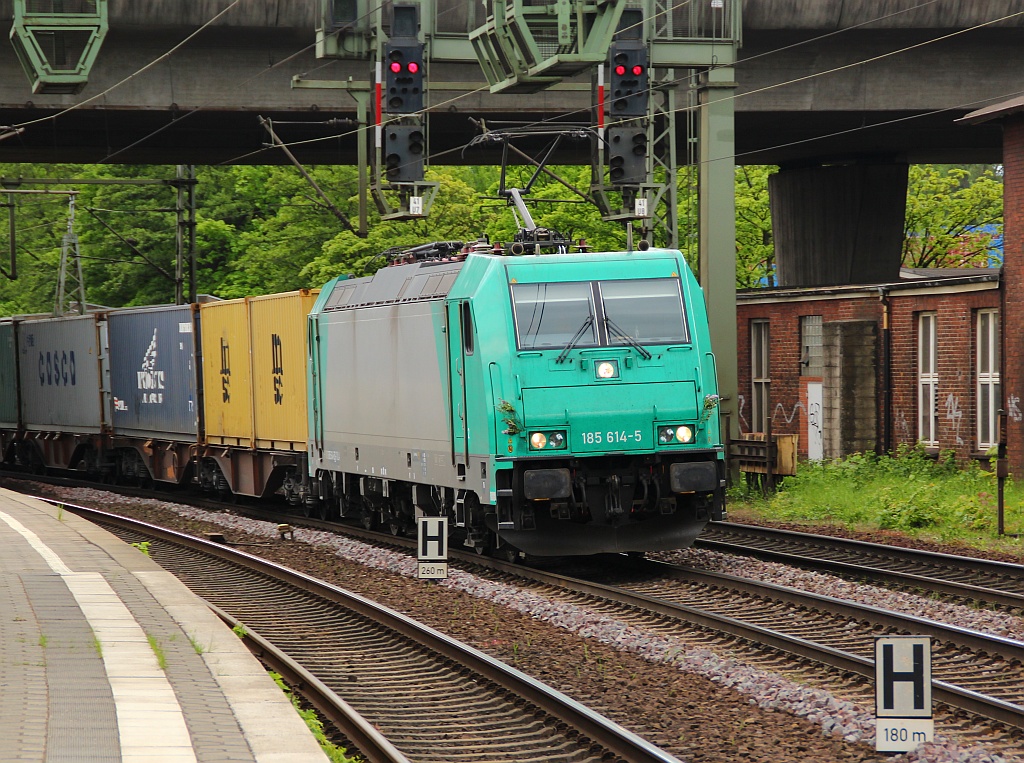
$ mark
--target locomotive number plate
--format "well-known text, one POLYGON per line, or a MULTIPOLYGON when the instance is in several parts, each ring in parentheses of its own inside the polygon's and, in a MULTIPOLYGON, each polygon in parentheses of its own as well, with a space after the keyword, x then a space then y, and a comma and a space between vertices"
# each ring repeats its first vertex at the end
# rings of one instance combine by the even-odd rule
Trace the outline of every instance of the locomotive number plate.
POLYGON ((602 444, 613 445, 617 443, 640 443, 642 440, 642 434, 641 430, 636 430, 632 432, 624 431, 590 431, 581 433, 583 445, 589 445, 602 444))

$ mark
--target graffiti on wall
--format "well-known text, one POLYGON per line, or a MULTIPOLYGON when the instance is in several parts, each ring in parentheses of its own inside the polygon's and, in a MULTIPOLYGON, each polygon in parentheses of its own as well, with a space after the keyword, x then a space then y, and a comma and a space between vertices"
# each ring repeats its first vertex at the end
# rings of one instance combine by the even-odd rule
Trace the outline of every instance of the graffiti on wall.
POLYGON ((1021 422, 1024 416, 1019 406, 1020 401, 1020 397, 1015 395, 1009 395, 1008 399, 1009 403, 1009 417, 1015 422, 1021 422))
POLYGON ((965 444, 960 435, 960 431, 963 418, 963 411, 960 406, 960 401, 958 397, 951 393, 947 396, 945 405, 946 411, 946 419, 952 423, 954 427, 955 438, 957 446, 965 444))

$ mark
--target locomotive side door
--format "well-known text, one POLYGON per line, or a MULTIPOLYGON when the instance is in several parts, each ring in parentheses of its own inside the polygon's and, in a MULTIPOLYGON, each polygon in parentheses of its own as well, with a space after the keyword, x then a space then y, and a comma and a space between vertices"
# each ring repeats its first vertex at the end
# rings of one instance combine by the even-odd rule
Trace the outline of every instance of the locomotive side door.
POLYGON ((473 338, 471 321, 469 319, 469 302, 462 300, 453 300, 446 303, 447 312, 446 317, 448 344, 450 409, 452 441, 452 460, 460 480, 464 480, 468 466, 468 455, 469 424, 467 406, 468 395, 467 388, 467 357, 473 353, 473 338), (468 325, 468 338, 463 329, 468 325))

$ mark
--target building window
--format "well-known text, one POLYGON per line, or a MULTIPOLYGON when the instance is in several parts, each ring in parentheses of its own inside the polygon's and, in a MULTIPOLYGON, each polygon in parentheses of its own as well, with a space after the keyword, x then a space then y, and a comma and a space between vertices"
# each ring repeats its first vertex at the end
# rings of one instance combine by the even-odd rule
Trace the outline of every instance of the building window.
POLYGON ((979 310, 977 314, 977 401, 978 447, 980 451, 985 451, 998 443, 999 436, 998 425, 998 411, 1000 404, 1000 343, 998 310, 979 310))
POLYGON ((938 385, 936 313, 921 313, 918 320, 918 440, 925 445, 938 445, 938 385))
POLYGON ((823 377, 822 323, 822 316, 818 315, 801 316, 801 349, 800 376, 823 377))
POLYGON ((769 322, 765 320, 755 320, 751 322, 752 376, 752 382, 751 431, 760 432, 767 432, 768 428, 770 379, 769 374, 769 322))

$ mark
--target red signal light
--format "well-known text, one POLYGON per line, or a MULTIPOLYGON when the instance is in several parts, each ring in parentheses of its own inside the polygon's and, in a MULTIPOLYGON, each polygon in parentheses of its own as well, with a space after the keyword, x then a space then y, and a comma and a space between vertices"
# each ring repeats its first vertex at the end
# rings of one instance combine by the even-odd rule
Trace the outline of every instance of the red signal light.
POLYGON ((625 74, 626 70, 626 66, 620 64, 615 67, 614 71, 617 76, 621 76, 625 74))
POLYGON ((636 76, 640 76, 644 70, 643 66, 639 65, 634 65, 632 68, 632 74, 636 76))
POLYGON ((420 68, 418 62, 410 62, 407 66, 408 71, 414 74, 418 72, 420 68))
POLYGON ((396 73, 400 73, 402 68, 400 63, 397 61, 393 61, 390 65, 391 72, 396 73))

